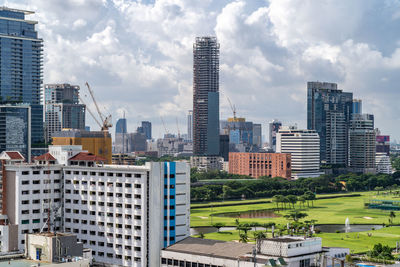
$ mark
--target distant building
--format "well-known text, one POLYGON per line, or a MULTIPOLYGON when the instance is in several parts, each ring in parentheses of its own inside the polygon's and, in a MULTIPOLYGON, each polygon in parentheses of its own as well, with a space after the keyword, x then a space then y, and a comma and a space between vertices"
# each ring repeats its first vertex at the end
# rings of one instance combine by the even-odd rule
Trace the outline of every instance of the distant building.
POLYGON ((126 152, 144 151, 148 150, 147 149, 146 135, 142 133, 137 132, 135 133, 129 133, 128 136, 128 151, 126 152))
POLYGON ((193 111, 191 110, 188 111, 187 120, 187 136, 188 134, 187 140, 190 142, 194 141, 193 140, 193 111))
POLYGON ((315 130, 304 130, 296 129, 296 127, 287 127, 283 126, 276 135, 276 153, 287 153, 291 154, 291 169, 293 178, 308 177, 319 177, 322 173, 320 171, 320 139, 315 130))
POLYGON ((348 163, 349 157, 348 153, 349 149, 349 129, 353 105, 353 94, 337 90, 337 83, 317 82, 307 82, 307 129, 316 131, 320 138, 320 157, 321 163, 331 165, 346 167, 348 163))
POLYGON ((225 135, 229 135, 229 142, 234 145, 234 151, 247 152, 252 151, 253 147, 253 122, 249 122, 244 119, 246 118, 228 118, 228 120, 221 120, 220 125, 221 133, 225 135))
POLYGON ((258 148, 262 148, 262 125, 260 124, 255 124, 254 122, 253 127, 253 145, 257 146, 258 148))
POLYGON ((220 135, 220 156, 223 157, 224 161, 226 161, 226 163, 229 159, 229 135, 220 135))
POLYGON ((121 118, 117 120, 115 128, 115 137, 113 153, 128 153, 128 145, 127 126, 127 122, 126 118, 121 118))
POLYGON ((187 144, 182 138, 179 138, 174 135, 170 134, 168 134, 163 137, 165 138, 159 139, 157 141, 157 146, 158 156, 160 157, 168 155, 171 156, 177 156, 181 153, 183 153, 187 144))
POLYGON ((360 173, 375 173, 376 169, 375 156, 376 158, 376 140, 374 128, 374 119, 373 115, 367 114, 353 114, 349 134, 350 141, 349 154, 349 170, 353 172, 360 173))
POLYGON ((393 173, 393 169, 391 164, 390 155, 389 157, 386 153, 378 152, 377 151, 375 159, 376 165, 376 173, 392 174, 393 173))
POLYGON ((239 153, 229 152, 229 173, 250 176, 256 178, 263 176, 276 177, 291 178, 291 155, 282 153, 239 153))
POLYGON ((31 156, 31 134, 32 136, 31 127, 32 124, 31 119, 32 106, 20 104, 16 105, 0 105, 0 152, 5 151, 20 151, 29 163, 31 156))
POLYGON ((219 50, 220 46, 215 37, 197 37, 193 49, 193 154, 199 156, 215 156, 219 155, 219 50))
POLYGON ((67 84, 47 84, 43 87, 45 91, 44 95, 45 113, 46 137, 46 141, 50 142, 54 132, 58 132, 65 128, 70 129, 78 129, 85 130, 85 116, 86 106, 83 104, 79 104, 79 86, 67 84))
POLYGON ((141 127, 138 127, 137 130, 138 133, 144 134, 144 135, 148 141, 152 139, 152 127, 151 122, 147 121, 142 121, 141 123, 141 127))
POLYGON ((165 248, 161 251, 161 267, 172 266, 229 266, 252 267, 277 266, 298 267, 321 266, 332 267, 336 264, 344 266, 345 256, 351 253, 348 248, 332 248, 322 247, 322 239, 318 237, 309 238, 292 236, 261 239, 259 245, 235 242, 229 242, 189 237, 169 247, 165 248))
POLYGON ((222 170, 223 168, 223 164, 224 160, 222 157, 218 156, 194 156, 190 157, 190 167, 192 168, 196 168, 200 171, 204 171, 217 170, 222 170))
POLYGON ((376 152, 379 153, 385 153, 388 155, 390 155, 390 136, 388 135, 381 135, 381 132, 378 130, 380 129, 375 129, 376 139, 376 152))
POLYGON ((274 152, 276 151, 276 135, 281 127, 283 123, 275 119, 269 123, 269 145, 270 149, 274 152))
POLYGON ((362 100, 358 99, 353 99, 353 114, 362 114, 362 100))
POLYGON ((83 150, 86 150, 91 153, 98 156, 106 159, 108 164, 111 164, 112 160, 112 147, 111 134, 107 132, 96 131, 92 131, 88 132, 83 130, 64 130, 53 134, 53 145, 81 145, 83 150))

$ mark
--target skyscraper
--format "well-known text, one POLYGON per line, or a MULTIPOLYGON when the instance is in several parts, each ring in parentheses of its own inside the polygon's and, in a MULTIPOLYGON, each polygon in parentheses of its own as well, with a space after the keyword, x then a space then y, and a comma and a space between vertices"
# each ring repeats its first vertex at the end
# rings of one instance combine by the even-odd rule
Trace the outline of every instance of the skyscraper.
POLYGON ((259 148, 261 148, 262 144, 262 125, 260 124, 253 124, 253 145, 255 145, 259 148))
POLYGON ((42 71, 43 49, 43 40, 39 38, 35 27, 36 21, 25 20, 25 15, 33 14, 35 12, 8 8, 6 7, 0 7, 0 59, 2 64, 0 66, 0 101, 3 103, 20 103, 29 104, 31 108, 31 138, 32 144, 44 143, 43 120, 43 107, 41 101, 41 86, 43 82, 42 71))
POLYGON ((152 127, 151 122, 147 121, 142 121, 141 123, 141 127, 140 127, 138 128, 138 133, 140 133, 144 134, 147 140, 153 139, 152 138, 152 127), (139 129, 140 128, 140 131, 139 129))
POLYGON ((83 104, 79 104, 79 85, 61 84, 45 84, 45 113, 46 135, 47 142, 50 142, 54 132, 60 132, 63 128, 74 129, 78 129, 85 130, 85 116, 86 106, 83 104))
POLYGON ((187 130, 188 138, 187 138, 189 142, 192 142, 193 140, 193 111, 191 110, 188 111, 187 120, 187 130))
POLYGON ((114 152, 117 153, 127 153, 128 151, 128 143, 127 126, 127 122, 124 113, 124 118, 121 118, 117 120, 116 124, 115 133, 114 152))
POLYGON ((353 114, 362 114, 362 100, 358 99, 353 99, 353 114))
POLYGON ((374 116, 370 114, 353 114, 352 117, 349 134, 350 141, 349 148, 350 155, 349 156, 349 165, 350 171, 358 173, 375 173, 376 169, 375 161, 376 153, 376 146, 375 144, 376 140, 374 128, 374 116))
POLYGON ((353 102, 353 94, 337 89, 337 83, 317 82, 308 82, 307 87, 307 129, 316 131, 320 137, 320 159, 322 164, 333 164, 343 166, 347 166, 348 162, 349 140, 349 129, 352 112, 353 102))
POLYGON ((282 126, 282 122, 281 122, 276 119, 275 119, 269 123, 269 146, 274 152, 276 149, 276 135, 281 127, 282 126))
POLYGON ((195 155, 219 155, 219 47, 216 37, 197 37, 193 49, 193 151, 195 155))

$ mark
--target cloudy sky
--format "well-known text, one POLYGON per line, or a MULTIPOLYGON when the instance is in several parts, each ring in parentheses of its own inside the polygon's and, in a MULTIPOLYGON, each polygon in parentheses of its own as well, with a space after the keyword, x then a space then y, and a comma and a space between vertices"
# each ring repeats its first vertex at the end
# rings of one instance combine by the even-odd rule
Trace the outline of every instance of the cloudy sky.
MULTIPOLYGON (((108 0, 8 0, 2 3, 7 6, 37 11, 28 19, 39 20, 37 28, 45 44, 44 83, 71 83, 81 85, 82 95, 87 95, 83 84, 88 81, 105 113, 112 113, 114 121, 126 112, 129 131, 134 131, 141 120, 149 120, 153 123, 154 135, 159 136, 165 132, 161 122, 162 116, 169 132, 177 132, 176 118, 179 122, 181 133, 186 133, 186 113, 192 106, 192 45, 196 36, 216 35, 221 45, 220 66, 221 120, 231 115, 227 97, 237 106, 238 115, 267 126, 268 121, 277 118, 288 124, 296 123, 301 127, 306 127, 306 82, 317 80, 338 83, 340 88, 354 93, 354 97, 362 99, 364 112, 375 114, 375 124, 385 133, 400 141, 400 0, 268 0, 235 1, 219 0, 160 0, 154 1, 108 0)), ((95 129, 99 128, 88 118, 88 123, 95 129)))

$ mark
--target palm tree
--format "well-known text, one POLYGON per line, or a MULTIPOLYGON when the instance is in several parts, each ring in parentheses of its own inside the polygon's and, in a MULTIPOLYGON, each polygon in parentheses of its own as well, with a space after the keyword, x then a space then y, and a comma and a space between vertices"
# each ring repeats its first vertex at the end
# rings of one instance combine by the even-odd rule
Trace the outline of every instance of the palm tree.
POLYGON ((238 240, 243 243, 247 243, 248 241, 248 237, 247 232, 244 233, 239 235, 240 239, 238 240))
POLYGON ((390 219, 389 220, 391 224, 393 223, 393 219, 396 217, 395 212, 391 211, 389 215, 390 219))
POLYGON ((256 241, 257 251, 259 254, 261 250, 261 239, 267 238, 266 237, 265 233, 261 232, 263 231, 258 231, 253 233, 255 241, 256 241))

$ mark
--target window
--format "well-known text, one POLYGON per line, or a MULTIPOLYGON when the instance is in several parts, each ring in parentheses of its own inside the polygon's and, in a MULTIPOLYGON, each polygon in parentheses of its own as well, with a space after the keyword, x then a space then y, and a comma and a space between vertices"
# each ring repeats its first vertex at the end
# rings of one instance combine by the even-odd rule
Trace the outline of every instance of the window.
POLYGON ((71 184, 71 180, 66 180, 65 183, 67 184, 71 184))
POLYGON ((34 209, 36 210, 32 210, 32 213, 36 214, 40 213, 40 209, 34 209))
POLYGON ((22 200, 22 205, 24 205, 29 204, 29 200, 22 200))
POLYGON ((135 174, 134 177, 137 178, 141 178, 141 174, 135 174))
POLYGON ((126 172, 125 177, 131 178, 132 176, 132 174, 128 173, 127 174, 126 172))
POLYGON ((22 171, 22 175, 29 175, 29 171, 22 171))
POLYGON ((31 182, 28 180, 24 180, 20 183, 22 183, 22 185, 27 185, 31 182))
POLYGON ((114 176, 114 173, 107 173, 107 176, 112 177, 114 176))
POLYGON ((23 220, 22 219, 21 224, 29 224, 29 220, 23 220))
POLYGON ((36 175, 40 174, 40 171, 34 171, 32 172, 35 176, 36 175))
POLYGON ((135 184, 135 188, 141 188, 141 184, 135 184))
POLYGON ((32 223, 40 223, 40 219, 34 219, 33 218, 32 223))
POLYGON ((22 210, 22 212, 20 213, 25 214, 29 214, 29 210, 22 210))
POLYGON ((33 184, 40 184, 40 180, 35 180, 34 179, 33 184))
POLYGON ((107 257, 109 258, 113 258, 113 254, 111 253, 107 253, 107 257))
POLYGON ((303 259, 305 260, 300 260, 300 267, 309 267, 310 265, 310 259, 303 259))
POLYGON ((122 187, 122 183, 116 183, 116 187, 122 187))
POLYGON ((54 170, 54 172, 52 173, 56 174, 60 174, 62 172, 59 170, 54 170))
POLYGON ((22 195, 28 195, 29 194, 29 190, 24 190, 26 191, 22 191, 22 195))
POLYGON ((71 174, 71 171, 67 170, 66 173, 67 174, 71 174))

